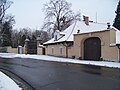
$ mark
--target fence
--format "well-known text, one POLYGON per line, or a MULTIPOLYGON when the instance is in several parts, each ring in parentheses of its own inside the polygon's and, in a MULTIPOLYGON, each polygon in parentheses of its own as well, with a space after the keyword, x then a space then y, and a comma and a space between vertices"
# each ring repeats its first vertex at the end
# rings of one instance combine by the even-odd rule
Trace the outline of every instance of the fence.
POLYGON ((7 53, 7 47, 0 47, 0 53, 7 53))

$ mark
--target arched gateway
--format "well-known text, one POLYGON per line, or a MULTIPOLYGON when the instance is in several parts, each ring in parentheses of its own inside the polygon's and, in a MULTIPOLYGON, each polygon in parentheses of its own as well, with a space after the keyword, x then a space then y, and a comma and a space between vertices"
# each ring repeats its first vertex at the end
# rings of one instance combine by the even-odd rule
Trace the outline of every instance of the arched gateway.
POLYGON ((100 39, 96 37, 91 37, 93 38, 89 38, 84 41, 84 59, 87 60, 100 60, 101 54, 101 40, 100 39))

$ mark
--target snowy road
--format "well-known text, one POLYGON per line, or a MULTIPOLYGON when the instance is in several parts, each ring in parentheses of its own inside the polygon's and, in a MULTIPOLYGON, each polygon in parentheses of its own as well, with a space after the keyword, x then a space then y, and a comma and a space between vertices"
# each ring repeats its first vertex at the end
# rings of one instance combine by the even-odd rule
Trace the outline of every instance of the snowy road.
POLYGON ((18 54, 4 53, 0 53, 0 57, 7 58, 28 58, 40 60, 49 61, 62 62, 71 63, 80 64, 91 65, 100 66, 107 67, 116 68, 120 68, 120 63, 116 62, 112 62, 102 61, 96 61, 86 60, 88 61, 84 60, 79 60, 75 59, 63 58, 56 57, 43 55, 32 55, 18 54))
MULTIPOLYGON (((24 58, 5 58, 7 59, 0 58, 0 68, 3 68, 14 73, 25 80, 27 82, 36 90, 120 90, 120 69, 116 69, 110 68, 100 67, 84 65, 68 63, 64 62, 52 62, 48 61, 24 58)), ((49 59, 48 57, 47 59, 49 59)))

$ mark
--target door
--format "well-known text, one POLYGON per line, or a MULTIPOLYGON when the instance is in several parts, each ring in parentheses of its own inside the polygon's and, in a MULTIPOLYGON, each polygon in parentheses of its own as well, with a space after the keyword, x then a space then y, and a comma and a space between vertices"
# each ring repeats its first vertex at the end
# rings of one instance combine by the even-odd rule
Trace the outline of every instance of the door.
POLYGON ((32 40, 28 42, 28 46, 27 46, 28 48, 27 51, 28 49, 27 54, 37 54, 37 41, 36 40, 32 40))
POLYGON ((45 48, 42 48, 42 54, 45 55, 45 48))
POLYGON ((100 60, 101 54, 101 40, 100 39, 96 37, 91 37, 93 38, 89 38, 84 41, 84 59, 87 60, 100 60))

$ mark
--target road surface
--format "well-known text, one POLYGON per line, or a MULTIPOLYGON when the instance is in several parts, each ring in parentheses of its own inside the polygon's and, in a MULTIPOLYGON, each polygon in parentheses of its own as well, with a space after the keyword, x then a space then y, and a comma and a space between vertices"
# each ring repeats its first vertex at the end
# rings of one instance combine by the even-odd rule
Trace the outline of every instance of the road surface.
POLYGON ((7 70, 13 73, 21 78, 28 83, 36 90, 120 90, 120 69, 105 68, 101 67, 91 66, 86 65, 72 64, 56 62, 52 62, 39 60, 31 59, 23 59, 19 58, 9 59, 0 58, 0 68, 7 70))

